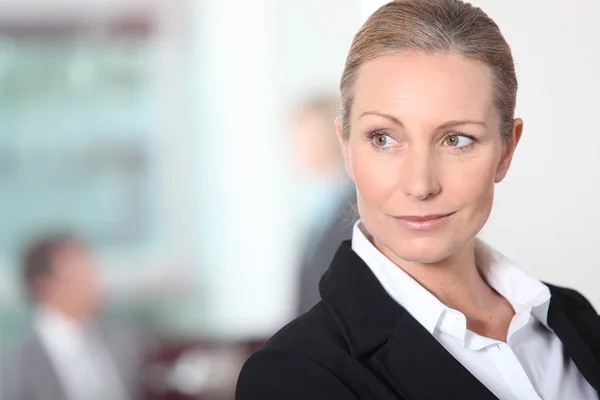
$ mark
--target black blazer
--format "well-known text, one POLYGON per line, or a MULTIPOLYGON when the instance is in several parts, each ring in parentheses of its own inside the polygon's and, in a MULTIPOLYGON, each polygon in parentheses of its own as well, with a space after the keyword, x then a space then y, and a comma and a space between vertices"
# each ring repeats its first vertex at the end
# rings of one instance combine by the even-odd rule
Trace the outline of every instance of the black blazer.
MULTIPOLYGON (((486 400, 497 398, 451 355, 436 339, 386 293, 366 264, 352 251, 350 241, 345 241, 340 247, 329 269, 320 282, 322 301, 309 311, 283 328, 246 362, 239 377, 236 394, 236 400, 329 399, 341 400, 442 399, 469 399, 486 400)), ((567 352, 585 378, 596 390, 600 390, 600 318, 586 299, 575 291, 548 285, 552 295, 548 316, 548 324, 562 341, 567 352)))

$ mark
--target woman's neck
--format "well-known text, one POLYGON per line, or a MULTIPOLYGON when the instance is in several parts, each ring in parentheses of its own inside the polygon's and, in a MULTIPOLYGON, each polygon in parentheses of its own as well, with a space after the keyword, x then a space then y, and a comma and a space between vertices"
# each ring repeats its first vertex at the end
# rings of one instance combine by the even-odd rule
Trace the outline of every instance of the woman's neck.
POLYGON ((387 257, 408 274, 446 306, 459 311, 463 313, 467 319, 467 325, 469 329, 481 335, 504 341, 514 312, 509 302, 491 288, 485 280, 476 264, 475 257, 476 238, 454 254, 444 260, 434 263, 426 263, 408 262, 401 259, 392 252, 375 241, 374 245, 387 257))

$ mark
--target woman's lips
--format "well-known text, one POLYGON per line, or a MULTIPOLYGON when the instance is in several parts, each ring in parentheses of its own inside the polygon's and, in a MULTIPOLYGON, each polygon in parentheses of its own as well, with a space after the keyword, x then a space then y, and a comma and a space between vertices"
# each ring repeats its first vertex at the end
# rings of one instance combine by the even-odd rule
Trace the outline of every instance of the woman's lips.
POLYGON ((447 221, 453 213, 447 214, 442 214, 422 216, 409 216, 393 217, 400 223, 407 228, 413 230, 432 230, 437 228, 447 221))

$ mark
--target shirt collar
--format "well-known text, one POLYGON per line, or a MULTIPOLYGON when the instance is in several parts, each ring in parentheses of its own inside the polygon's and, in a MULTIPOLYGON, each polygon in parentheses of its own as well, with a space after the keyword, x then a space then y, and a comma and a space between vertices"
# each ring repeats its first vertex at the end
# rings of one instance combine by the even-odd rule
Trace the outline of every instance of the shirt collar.
POLYGON ((42 306, 38 311, 34 322, 36 331, 47 347, 62 353, 71 353, 84 343, 85 327, 77 321, 56 309, 48 306, 42 306))
MULTIPOLYGON (((409 275, 379 251, 370 241, 360 229, 360 219, 354 226, 352 241, 352 249, 367 265, 371 270, 390 297, 405 308, 424 328, 432 334, 438 329, 453 336, 464 345, 467 335, 466 318, 462 313, 446 306, 409 275)), ((530 312, 543 324, 548 327, 547 316, 550 299, 550 292, 547 286, 538 280, 532 277, 514 263, 477 238, 476 253, 476 263, 490 286, 509 301, 516 313, 525 312, 530 312)))
POLYGON ((517 314, 522 312, 531 311, 535 318, 550 330, 547 320, 549 305, 551 296, 549 288, 539 280, 533 277, 515 263, 490 246, 478 239, 475 251, 476 264, 486 279, 489 285, 505 298, 507 299, 517 314))

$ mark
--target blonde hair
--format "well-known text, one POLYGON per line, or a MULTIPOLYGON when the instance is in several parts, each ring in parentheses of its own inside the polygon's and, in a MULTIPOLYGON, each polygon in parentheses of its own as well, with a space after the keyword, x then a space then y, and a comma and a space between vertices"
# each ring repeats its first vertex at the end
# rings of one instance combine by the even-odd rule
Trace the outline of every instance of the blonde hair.
POLYGON ((423 51, 429 53, 453 53, 484 63, 492 69, 494 78, 493 87, 495 92, 494 103, 500 114, 500 132, 505 140, 510 139, 514 121, 514 114, 518 84, 511 50, 496 23, 479 8, 459 0, 394 0, 378 9, 375 13, 371 15, 354 38, 347 57, 340 85, 342 105, 343 137, 347 139, 350 133, 350 118, 354 95, 353 91, 357 73, 361 65, 383 55, 409 51, 423 51))

